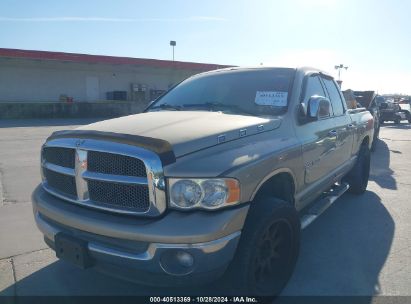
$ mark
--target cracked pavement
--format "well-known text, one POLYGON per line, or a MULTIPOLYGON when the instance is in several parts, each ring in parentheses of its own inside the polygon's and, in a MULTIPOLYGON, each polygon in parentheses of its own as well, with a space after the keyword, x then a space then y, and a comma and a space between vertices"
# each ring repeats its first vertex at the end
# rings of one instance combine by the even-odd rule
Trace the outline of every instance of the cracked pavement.
MULTIPOLYGON (((405 123, 398 126, 387 124, 381 128, 381 139, 378 143, 377 151, 372 154, 372 168, 368 191, 360 197, 345 194, 316 221, 303 232, 300 255, 294 275, 284 291, 283 295, 363 295, 367 296, 390 295, 411 295, 411 200, 411 141, 409 137, 411 125, 405 123)), ((83 271, 56 259, 53 251, 48 249, 35 225, 31 209, 30 196, 33 189, 40 182, 39 165, 39 155, 41 144, 53 131, 71 128, 93 120, 2 120, 0 124, 0 295, 124 295, 139 294, 152 295, 162 293, 168 295, 173 291, 183 295, 184 290, 150 288, 123 281, 100 274, 91 269, 83 271)), ((202 290, 190 288, 190 293, 202 290)))

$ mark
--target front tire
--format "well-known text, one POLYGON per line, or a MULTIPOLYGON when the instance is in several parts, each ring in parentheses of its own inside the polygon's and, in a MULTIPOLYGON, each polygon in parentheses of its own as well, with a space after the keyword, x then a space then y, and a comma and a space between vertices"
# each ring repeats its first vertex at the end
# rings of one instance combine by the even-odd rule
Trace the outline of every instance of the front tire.
POLYGON ((293 272, 298 257, 300 238, 300 222, 298 214, 294 207, 290 203, 277 199, 268 197, 264 197, 257 200, 252 203, 248 214, 237 251, 234 259, 230 266, 231 274, 235 283, 236 292, 257 296, 275 296, 279 294, 287 283, 293 272))
POLYGON ((370 151, 367 143, 362 143, 356 162, 354 166, 347 175, 343 178, 343 182, 347 182, 350 187, 348 192, 358 195, 363 194, 366 190, 368 184, 370 168, 370 151))

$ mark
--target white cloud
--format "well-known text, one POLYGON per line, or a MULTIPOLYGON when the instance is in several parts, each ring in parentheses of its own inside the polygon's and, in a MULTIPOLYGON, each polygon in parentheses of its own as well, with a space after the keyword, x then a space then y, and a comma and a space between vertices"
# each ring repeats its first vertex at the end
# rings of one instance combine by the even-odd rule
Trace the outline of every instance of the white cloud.
POLYGON ((227 19, 226 18, 211 16, 193 16, 188 18, 188 19, 194 21, 227 21, 227 19))
POLYGON ((66 16, 61 17, 34 17, 24 18, 4 17, 0 17, 0 22, 183 22, 188 21, 197 22, 220 21, 226 21, 226 19, 221 17, 211 16, 194 16, 183 18, 121 18, 99 17, 82 17, 66 16))
POLYGON ((309 7, 313 8, 313 9, 317 7, 334 8, 336 9, 337 7, 342 1, 338 0, 296 0, 297 4, 300 6, 309 7))

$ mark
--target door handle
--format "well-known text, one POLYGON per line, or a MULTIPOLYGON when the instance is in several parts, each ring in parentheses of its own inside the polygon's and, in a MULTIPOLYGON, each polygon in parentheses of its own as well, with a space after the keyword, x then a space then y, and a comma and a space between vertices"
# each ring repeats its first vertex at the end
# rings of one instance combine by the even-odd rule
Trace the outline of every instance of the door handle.
POLYGON ((352 129, 356 127, 355 126, 354 124, 350 124, 346 127, 348 127, 348 129, 352 129))
POLYGON ((328 137, 337 137, 337 131, 336 130, 332 130, 328 132, 328 137))

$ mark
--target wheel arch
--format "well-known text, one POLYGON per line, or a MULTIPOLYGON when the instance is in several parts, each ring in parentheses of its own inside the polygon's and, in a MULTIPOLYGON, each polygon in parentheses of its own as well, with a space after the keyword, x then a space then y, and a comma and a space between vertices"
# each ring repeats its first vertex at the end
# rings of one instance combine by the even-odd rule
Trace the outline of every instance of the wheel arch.
POLYGON ((294 173, 289 169, 285 168, 281 168, 274 171, 261 180, 255 189, 251 196, 250 201, 252 201, 256 198, 261 195, 267 194, 283 200, 288 202, 294 206, 295 201, 296 183, 296 179, 294 173), (278 187, 274 187, 274 185, 279 185, 278 187))

